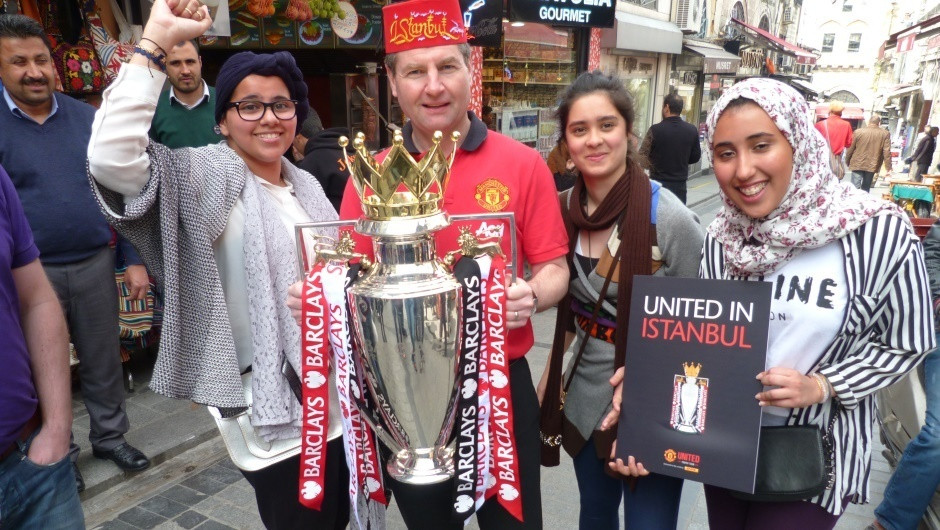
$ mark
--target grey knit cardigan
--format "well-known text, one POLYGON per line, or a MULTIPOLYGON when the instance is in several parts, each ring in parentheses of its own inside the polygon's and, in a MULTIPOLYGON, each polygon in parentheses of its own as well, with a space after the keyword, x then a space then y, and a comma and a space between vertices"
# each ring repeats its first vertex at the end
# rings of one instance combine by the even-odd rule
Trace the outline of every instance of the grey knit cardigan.
MULTIPOLYGON (((137 197, 127 203, 121 194, 99 185, 89 173, 90 181, 104 215, 121 235, 133 243, 151 273, 164 288, 164 318, 160 349, 150 386, 156 393, 221 408, 238 408, 246 406, 221 280, 214 256, 212 244, 221 234, 251 172, 241 158, 224 143, 197 148, 170 149, 152 142, 147 148, 151 163, 151 176, 137 197)), ((336 219, 336 214, 315 178, 283 159, 283 176, 293 184, 295 192, 303 204, 315 204, 315 211, 306 212, 313 218, 336 219)))

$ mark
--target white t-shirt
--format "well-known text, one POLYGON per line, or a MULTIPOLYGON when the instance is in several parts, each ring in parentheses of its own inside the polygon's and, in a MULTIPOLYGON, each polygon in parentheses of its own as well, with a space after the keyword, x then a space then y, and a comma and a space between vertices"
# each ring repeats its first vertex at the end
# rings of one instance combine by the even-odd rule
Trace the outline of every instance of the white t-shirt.
MULTIPOLYGON (((836 241, 816 249, 803 251, 775 272, 764 277, 764 281, 773 283, 768 345, 765 368, 782 367, 795 369, 805 374, 809 372, 835 338, 842 324, 847 304, 847 281, 843 266, 844 257, 840 242, 836 241)), ((786 417, 790 410, 777 407, 765 407, 763 412, 786 417)))

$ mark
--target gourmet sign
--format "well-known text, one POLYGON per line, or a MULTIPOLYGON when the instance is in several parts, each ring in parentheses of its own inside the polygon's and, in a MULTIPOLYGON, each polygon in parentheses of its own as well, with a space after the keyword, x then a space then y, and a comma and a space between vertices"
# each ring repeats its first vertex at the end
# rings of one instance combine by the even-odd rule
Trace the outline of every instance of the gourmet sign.
POLYGON ((616 1, 612 0, 510 0, 510 18, 514 21, 535 22, 558 26, 587 27, 613 27, 616 1))

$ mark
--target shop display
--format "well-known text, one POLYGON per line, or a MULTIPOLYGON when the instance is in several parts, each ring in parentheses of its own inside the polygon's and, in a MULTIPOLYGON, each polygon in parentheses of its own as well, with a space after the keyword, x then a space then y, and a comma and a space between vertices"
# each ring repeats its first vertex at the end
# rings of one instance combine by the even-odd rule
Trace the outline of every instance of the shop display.
POLYGON ((332 26, 328 23, 322 20, 312 19, 299 25, 299 37, 300 47, 331 48, 335 47, 335 41, 332 26))
POLYGON ((264 47, 271 46, 285 48, 296 47, 298 43, 298 36, 297 23, 282 15, 262 19, 263 23, 264 47))
POLYGON ((376 48, 382 41, 382 3, 378 3, 374 0, 354 0, 338 2, 344 14, 344 18, 333 17, 330 21, 337 37, 336 46, 343 48, 353 47, 376 48))
POLYGON ((255 48, 278 49, 303 48, 359 48, 376 49, 382 40, 381 9, 385 2, 378 0, 229 0, 229 7, 231 38, 200 38, 200 44, 214 48, 255 48))

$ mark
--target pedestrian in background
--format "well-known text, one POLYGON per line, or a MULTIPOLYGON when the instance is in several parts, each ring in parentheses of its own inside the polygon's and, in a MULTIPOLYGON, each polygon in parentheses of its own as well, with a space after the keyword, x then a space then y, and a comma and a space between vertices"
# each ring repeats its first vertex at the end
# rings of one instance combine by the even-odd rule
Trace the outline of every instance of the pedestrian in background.
POLYGON ((820 121, 815 124, 815 128, 823 135, 831 150, 836 156, 841 157, 843 153, 853 142, 853 132, 851 124, 842 118, 842 114, 844 109, 844 103, 838 100, 834 100, 829 102, 829 116, 825 119, 820 121))
MULTIPOLYGON (((940 347, 929 353, 924 362, 924 387, 926 398, 926 411, 924 425, 919 433, 907 446, 885 489, 882 501, 874 511, 876 520, 868 529, 875 530, 916 530, 940 482, 940 393, 940 347)), ((940 306, 940 220, 930 228, 924 240, 924 254, 934 305, 934 325, 936 331, 940 306)))
POLYGON ((689 175, 689 166, 699 161, 701 157, 701 150, 698 131, 696 127, 682 120, 681 113, 685 102, 678 94, 672 93, 665 96, 662 111, 662 121, 650 127, 639 149, 642 159, 646 161, 650 178, 659 182, 676 196, 685 205, 687 201, 687 183, 689 175))
POLYGON ((563 409, 565 429, 550 434, 543 422, 543 437, 561 436, 561 444, 572 458, 580 496, 579 528, 596 530, 617 529, 621 498, 624 505, 625 528, 676 528, 683 480, 648 472, 627 482, 604 473, 616 431, 600 427, 611 406, 613 389, 607 382, 624 361, 633 275, 696 277, 704 233, 697 216, 660 184, 649 179, 638 162, 636 149, 630 137, 635 115, 631 97, 618 79, 596 72, 582 73, 564 93, 558 111, 559 127, 578 174, 573 188, 559 195, 569 239, 570 282, 568 294, 559 304, 551 356, 537 388, 544 414, 558 410, 562 385, 567 382, 563 409), (563 356, 570 352, 572 358, 563 377, 563 356), (593 319, 593 308, 602 305, 593 319))
POLYGON ((930 127, 929 131, 927 132, 917 145, 914 153, 904 161, 914 165, 911 180, 917 182, 922 182, 924 173, 926 173, 932 160, 936 145, 936 138, 940 132, 940 128, 936 127, 930 127))
MULTIPOLYGON (((105 94, 105 102, 96 115, 87 163, 102 209, 115 227, 133 241, 165 287, 165 307, 160 349, 150 386, 157 393, 218 408, 224 418, 247 413, 255 435, 268 442, 295 440, 300 445, 301 402, 291 390, 286 373, 300 374, 300 329, 282 300, 290 282, 296 278, 295 223, 336 220, 336 215, 313 176, 293 166, 284 158, 308 109, 307 87, 293 58, 287 51, 270 54, 237 53, 222 65, 216 83, 215 120, 226 141, 197 148, 170 149, 147 140, 147 133, 165 77, 160 54, 174 43, 201 35, 211 25, 207 8, 196 0, 155 0, 139 46, 105 94)), ((349 520, 348 482, 338 401, 332 398, 326 433, 322 510, 308 509, 299 502, 300 455, 295 455, 242 473, 253 487, 261 519, 268 529, 345 528, 349 520)))
POLYGON ((905 214, 893 204, 838 181, 829 167, 829 153, 823 138, 812 129, 807 103, 792 87, 770 79, 753 78, 734 85, 720 97, 707 118, 706 135, 724 206, 707 230, 701 273, 704 278, 828 286, 825 298, 773 297, 770 313, 783 316, 770 322, 766 369, 756 376, 765 388, 755 397, 763 412, 761 425, 815 425, 821 427, 832 442, 833 483, 821 495, 802 501, 769 503, 736 499, 728 489, 705 485, 710 527, 724 529, 833 528, 849 502, 868 503, 875 393, 906 375, 935 345, 931 303, 922 247, 905 214))
POLYGON ((350 175, 347 161, 343 150, 339 145, 339 139, 344 136, 348 138, 351 134, 347 128, 339 127, 324 129, 318 115, 315 110, 311 109, 309 117, 303 123, 294 142, 295 153, 300 152, 300 159, 297 163, 298 167, 312 174, 320 183, 327 197, 335 210, 339 210, 348 179, 350 175))
POLYGON ((880 170, 883 164, 889 173, 892 169, 891 158, 890 134, 884 129, 880 127, 881 117, 875 113, 870 119, 867 126, 855 131, 853 141, 846 153, 846 162, 849 168, 853 173, 853 185, 857 177, 859 181, 858 187, 864 191, 869 191, 875 176, 880 170))
MULTIPOLYGON (((64 94, 54 92, 56 76, 47 37, 39 22, 22 15, 0 15, 0 79, 3 85, 0 97, 0 162, 10 175, 30 224, 43 268, 59 299, 80 361, 77 368, 84 402, 90 421, 89 439, 94 457, 111 460, 123 470, 140 471, 150 466, 150 459, 124 439, 130 425, 126 409, 118 323, 118 294, 115 279, 115 252, 109 245, 113 233, 98 208, 86 174, 87 147, 91 133, 95 109, 64 94)), ((124 278, 135 299, 143 299, 149 287, 149 277, 134 248, 124 238, 117 239, 128 266, 124 278)), ((86 486, 78 467, 79 446, 73 442, 70 448, 77 488, 80 492, 86 486)))
POLYGON ((73 472, 68 456, 72 415, 67 328, 56 295, 43 270, 31 231, 14 187, 5 170, 0 165, 0 328, 3 332, 3 346, 0 350, 0 437, 0 513, 3 528, 66 530, 84 528, 84 519, 73 472))
POLYGON ((150 136, 153 140, 170 148, 187 147, 199 147, 222 141, 223 137, 215 130, 214 107, 215 89, 204 81, 201 74, 202 62, 197 41, 193 39, 175 44, 167 53, 165 60, 168 80, 171 87, 162 93, 151 125, 150 136))

